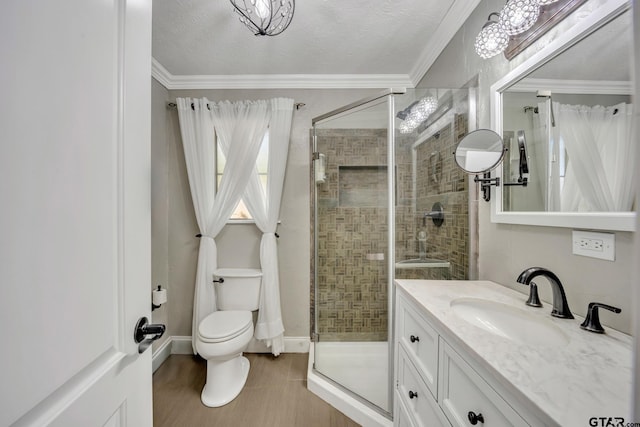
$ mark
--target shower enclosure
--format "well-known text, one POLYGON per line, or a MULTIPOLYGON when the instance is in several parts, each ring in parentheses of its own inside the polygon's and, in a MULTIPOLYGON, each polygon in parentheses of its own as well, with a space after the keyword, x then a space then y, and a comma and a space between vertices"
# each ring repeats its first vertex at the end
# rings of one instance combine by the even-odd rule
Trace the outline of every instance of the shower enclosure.
POLYGON ((390 90, 313 119, 312 142, 314 159, 311 173, 312 189, 312 333, 314 349, 314 373, 381 415, 391 418, 392 408, 394 278, 469 279, 470 258, 468 200, 468 177, 455 166, 452 154, 458 140, 469 131, 469 90, 416 89, 412 90, 390 90), (444 221, 435 221, 430 213, 436 203, 443 207, 444 221), (415 121, 416 110, 426 105, 429 100, 429 110, 415 121))

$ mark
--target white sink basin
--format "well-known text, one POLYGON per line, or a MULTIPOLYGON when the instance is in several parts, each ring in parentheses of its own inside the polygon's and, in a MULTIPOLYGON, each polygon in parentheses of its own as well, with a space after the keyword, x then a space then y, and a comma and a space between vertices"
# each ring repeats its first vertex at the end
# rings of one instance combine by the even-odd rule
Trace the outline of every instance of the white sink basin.
POLYGON ((569 341, 568 336, 549 320, 532 315, 523 310, 505 304, 483 299, 473 298, 459 298, 452 301, 450 305, 454 313, 466 321, 496 335, 515 341, 535 346, 551 346, 566 345, 569 341))

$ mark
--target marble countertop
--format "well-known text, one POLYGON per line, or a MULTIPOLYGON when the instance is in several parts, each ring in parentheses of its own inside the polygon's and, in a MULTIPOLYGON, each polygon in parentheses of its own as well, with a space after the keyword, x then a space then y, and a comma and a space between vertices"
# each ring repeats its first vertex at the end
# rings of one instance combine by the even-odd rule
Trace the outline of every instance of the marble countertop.
POLYGON ((584 318, 560 319, 550 316, 551 304, 544 304, 543 308, 528 307, 524 303, 526 295, 490 281, 397 280, 395 285, 425 310, 424 314, 449 343, 475 357, 474 361, 493 374, 494 378, 509 394, 507 400, 517 399, 520 404, 530 409, 546 424, 563 426, 587 426, 591 417, 622 417, 629 422, 633 373, 632 364, 632 337, 605 326, 606 334, 591 333, 579 328, 584 318), (569 343, 561 346, 530 345, 525 342, 519 342, 490 333, 462 319, 451 310, 450 303, 460 297, 480 298, 506 304, 551 321, 569 337, 569 343))

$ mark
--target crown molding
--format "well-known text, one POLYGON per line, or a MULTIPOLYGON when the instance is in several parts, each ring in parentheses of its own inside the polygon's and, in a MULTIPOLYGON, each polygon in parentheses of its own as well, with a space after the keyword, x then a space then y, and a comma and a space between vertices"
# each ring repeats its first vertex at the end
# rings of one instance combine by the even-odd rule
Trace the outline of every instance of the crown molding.
POLYGON ((173 75, 164 68, 156 59, 152 58, 152 77, 169 90, 190 89, 361 89, 399 87, 412 87, 412 82, 408 75, 402 74, 296 74, 270 75, 173 75))
POLYGON ((171 82, 174 76, 166 70, 166 68, 154 58, 152 56, 152 61, 151 74, 154 79, 159 83, 163 85, 165 88, 170 89, 171 82))
POLYGON ((481 0, 471 0, 467 1, 455 1, 434 33, 429 39, 420 57, 409 76, 412 83, 410 87, 416 87, 420 81, 428 71, 458 31, 464 24, 472 13, 477 7, 481 0))
POLYGON ((627 81, 584 80, 543 79, 541 78, 525 78, 508 88, 507 91, 512 92, 535 92, 538 90, 548 90, 555 94, 597 94, 620 95, 631 95, 633 90, 631 82, 627 81))

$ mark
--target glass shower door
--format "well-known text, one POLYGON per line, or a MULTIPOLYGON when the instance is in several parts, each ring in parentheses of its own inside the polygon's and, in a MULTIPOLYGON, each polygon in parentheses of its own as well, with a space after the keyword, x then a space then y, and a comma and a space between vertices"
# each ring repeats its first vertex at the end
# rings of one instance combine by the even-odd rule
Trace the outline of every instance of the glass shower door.
POLYGON ((389 256, 393 256, 389 228, 393 221, 393 195, 394 165, 389 160, 391 155, 389 125, 394 95, 388 95, 383 97, 314 121, 314 257, 314 291, 315 352, 314 367, 316 371, 375 406, 383 413, 390 413, 390 292, 393 272, 389 268, 389 256))

